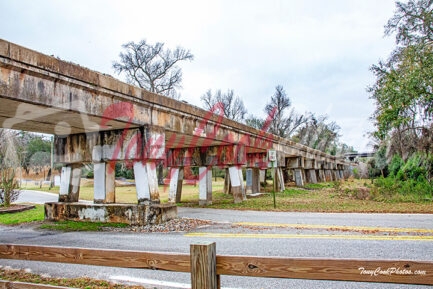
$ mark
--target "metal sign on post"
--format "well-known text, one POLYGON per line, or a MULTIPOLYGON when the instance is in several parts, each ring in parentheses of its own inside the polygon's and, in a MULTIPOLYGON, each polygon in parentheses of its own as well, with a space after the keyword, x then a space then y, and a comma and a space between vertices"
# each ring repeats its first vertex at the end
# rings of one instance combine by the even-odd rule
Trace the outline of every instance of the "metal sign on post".
POLYGON ((268 160, 272 162, 275 162, 277 159, 276 150, 268 150, 268 160))
POLYGON ((273 186, 273 193, 272 191, 273 196, 273 200, 274 208, 276 208, 276 198, 275 196, 276 184, 275 180, 276 182, 275 174, 276 170, 275 170, 277 158, 276 150, 268 150, 268 159, 271 163, 272 170, 273 186))

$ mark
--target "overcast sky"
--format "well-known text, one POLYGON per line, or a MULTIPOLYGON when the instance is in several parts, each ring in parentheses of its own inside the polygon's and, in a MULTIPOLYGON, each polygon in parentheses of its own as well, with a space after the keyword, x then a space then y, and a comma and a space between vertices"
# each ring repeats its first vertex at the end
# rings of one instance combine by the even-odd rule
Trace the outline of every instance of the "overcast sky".
POLYGON ((117 59, 123 43, 145 39, 151 43, 164 42, 169 49, 178 46, 190 49, 194 56, 194 61, 181 63, 183 71, 182 99, 201 107, 200 97, 209 89, 233 89, 236 95, 242 98, 249 113, 265 118, 263 109, 274 93, 276 85, 283 85, 294 106, 299 113, 312 112, 318 115, 326 115, 341 127, 341 141, 361 151, 372 150, 367 145, 369 141, 365 133, 372 130, 372 124, 368 119, 374 110, 374 106, 365 88, 375 81, 369 67, 380 59, 386 59, 395 46, 393 37, 384 38, 384 26, 395 10, 395 0, 313 0, 307 1, 277 0, 180 1, 76 0, 53 1, 43 0, 0 0, 0 38, 80 65, 119 78, 112 69, 112 62, 117 59))

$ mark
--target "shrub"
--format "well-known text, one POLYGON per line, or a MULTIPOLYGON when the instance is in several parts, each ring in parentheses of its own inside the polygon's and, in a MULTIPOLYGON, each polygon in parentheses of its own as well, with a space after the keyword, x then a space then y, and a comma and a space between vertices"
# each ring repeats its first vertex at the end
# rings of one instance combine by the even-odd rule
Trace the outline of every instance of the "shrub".
POLYGON ((389 175, 395 177, 396 177, 399 171, 404 164, 404 162, 402 158, 398 155, 394 155, 389 165, 388 164, 389 175))
POLYGON ((404 179, 408 180, 406 179, 416 180, 421 176, 422 176, 426 175, 426 171, 424 166, 423 165, 423 159, 421 155, 419 154, 414 154, 414 155, 410 157, 407 161, 401 168, 401 170, 403 174, 404 179))
POLYGON ((353 177, 357 179, 360 179, 360 173, 358 168, 353 168, 353 177))
POLYGON ((5 168, 0 170, 0 204, 6 207, 9 207, 12 203, 18 199, 20 192, 20 190, 18 190, 19 186, 18 182, 15 179, 15 173, 14 169, 10 168, 5 168))

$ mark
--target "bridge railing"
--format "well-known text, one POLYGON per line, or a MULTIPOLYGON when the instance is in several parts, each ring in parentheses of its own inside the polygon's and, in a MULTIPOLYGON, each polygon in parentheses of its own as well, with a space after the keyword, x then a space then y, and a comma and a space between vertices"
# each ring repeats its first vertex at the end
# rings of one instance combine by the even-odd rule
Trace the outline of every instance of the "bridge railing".
MULTIPOLYGON (((220 275, 226 275, 277 278, 285 278, 319 280, 350 281, 367 282, 413 284, 433 285, 433 261, 387 260, 337 259, 272 257, 216 255, 216 246, 215 242, 190 244, 190 254, 182 253, 167 253, 121 250, 57 247, 10 244, 0 244, 0 259, 10 259, 32 261, 41 261, 126 268, 161 270, 191 273, 191 289, 213 289, 220 288, 220 275)), ((0 288, 11 288, 6 280, 0 283, 0 288)), ((54 287, 41 287, 41 285, 30 285, 24 288, 56 288, 54 287)))

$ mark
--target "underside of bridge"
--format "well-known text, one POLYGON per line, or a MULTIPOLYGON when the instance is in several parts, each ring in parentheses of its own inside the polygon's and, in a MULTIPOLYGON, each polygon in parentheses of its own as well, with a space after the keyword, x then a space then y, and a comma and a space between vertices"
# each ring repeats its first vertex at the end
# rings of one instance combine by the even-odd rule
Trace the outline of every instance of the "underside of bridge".
POLYGON ((316 182, 344 178, 350 164, 321 152, 224 118, 216 110, 211 112, 126 84, 106 75, 30 50, 0 39, 0 127, 51 134, 55 136, 55 161, 63 166, 61 176, 61 185, 58 203, 46 205, 47 218, 59 219, 63 218, 118 221, 140 224, 152 222, 161 222, 176 216, 175 204, 181 200, 184 167, 199 167, 199 202, 203 205, 212 203, 212 184, 211 179, 212 167, 226 168, 225 191, 233 194, 234 202, 241 202, 246 199, 248 193, 260 192, 260 178, 269 167, 275 167, 278 190, 284 190, 285 181, 283 171, 290 171, 296 184, 301 187, 307 182, 316 182), (138 204, 134 206, 116 204, 114 163, 126 161, 132 162, 135 176, 138 204), (94 205, 78 204, 80 186, 81 168, 84 163, 94 163, 94 205), (160 205, 156 168, 161 164, 165 165, 170 171, 169 203, 174 205, 160 205), (275 161, 271 162, 268 158, 269 151, 275 152, 275 161), (243 170, 247 176, 245 184, 243 170))

